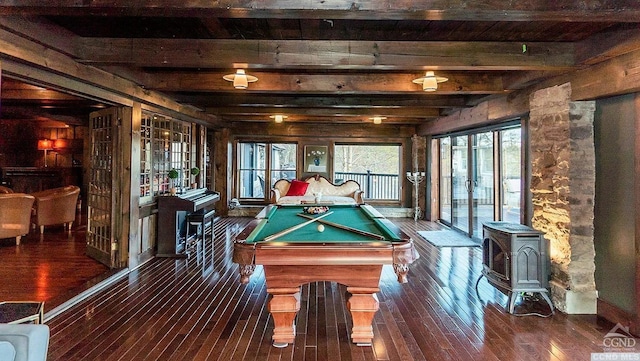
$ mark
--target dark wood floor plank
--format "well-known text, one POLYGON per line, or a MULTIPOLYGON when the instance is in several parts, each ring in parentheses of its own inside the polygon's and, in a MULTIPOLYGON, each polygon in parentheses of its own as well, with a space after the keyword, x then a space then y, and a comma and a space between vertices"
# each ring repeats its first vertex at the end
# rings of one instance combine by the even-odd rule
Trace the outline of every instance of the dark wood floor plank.
MULTIPOLYGON (((410 267, 408 284, 398 284, 391 266, 384 266, 379 291, 380 310, 375 314, 373 347, 359 347, 350 342, 351 317, 346 307, 346 287, 330 282, 315 282, 301 287, 301 308, 296 320, 297 329, 294 343, 283 349, 272 347, 273 322, 267 308, 268 296, 262 267, 258 267, 247 285, 240 284, 237 267, 231 260, 233 238, 251 218, 222 218, 215 221, 215 244, 204 259, 154 259, 76 305, 48 320, 51 332, 48 360, 102 360, 106 361, 161 360, 411 360, 588 360, 592 352, 603 352, 602 338, 613 327, 592 316, 557 314, 548 318, 529 316, 518 317, 505 312, 506 296, 482 279, 476 292, 475 284, 481 273, 481 248, 437 248, 420 237, 416 231, 442 229, 439 224, 409 219, 390 219, 414 239, 421 258, 410 267)), ((3 279, 22 278, 14 285, 3 282, 0 291, 2 299, 44 299, 48 310, 62 303, 69 294, 89 287, 108 275, 105 267, 85 256, 83 228, 75 229, 70 238, 53 228, 46 231, 42 241, 34 235, 27 236, 20 247, 0 240, 0 257, 3 261, 0 273, 3 279), (73 273, 75 266, 83 271, 73 273)))

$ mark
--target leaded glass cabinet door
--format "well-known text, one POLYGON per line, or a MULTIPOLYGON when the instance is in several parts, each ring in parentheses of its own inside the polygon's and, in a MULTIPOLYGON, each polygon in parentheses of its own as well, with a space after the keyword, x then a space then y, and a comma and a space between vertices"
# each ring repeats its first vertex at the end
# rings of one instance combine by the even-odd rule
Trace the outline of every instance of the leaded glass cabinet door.
POLYGON ((116 205, 116 193, 114 189, 114 169, 116 169, 115 154, 117 139, 118 108, 110 108, 91 113, 90 118, 91 151, 90 156, 89 183, 87 194, 88 201, 87 255, 112 268, 119 267, 116 257, 117 244, 114 235, 118 233, 116 229, 116 218, 114 212, 116 205))

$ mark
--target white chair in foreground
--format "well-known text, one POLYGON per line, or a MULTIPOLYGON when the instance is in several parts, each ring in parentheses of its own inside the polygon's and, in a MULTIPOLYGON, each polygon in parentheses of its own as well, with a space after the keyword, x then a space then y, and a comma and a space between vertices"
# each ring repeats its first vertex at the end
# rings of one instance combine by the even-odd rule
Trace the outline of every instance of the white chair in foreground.
POLYGON ((0 324, 0 361, 46 361, 48 349, 50 333, 48 325, 40 324, 0 324))

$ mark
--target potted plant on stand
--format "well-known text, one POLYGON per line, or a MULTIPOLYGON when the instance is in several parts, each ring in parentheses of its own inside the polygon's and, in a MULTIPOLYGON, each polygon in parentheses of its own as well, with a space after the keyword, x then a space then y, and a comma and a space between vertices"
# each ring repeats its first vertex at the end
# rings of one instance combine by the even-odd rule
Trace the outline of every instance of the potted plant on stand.
POLYGON ((170 179, 170 195, 175 196, 177 193, 177 189, 175 184, 175 180, 179 177, 179 173, 176 169, 172 169, 168 172, 168 176, 170 179))
POLYGON ((198 185, 196 178, 199 174, 200 173, 200 169, 198 167, 194 167, 190 169, 190 173, 194 176, 194 179, 192 183, 191 184, 192 189, 197 189, 198 185))

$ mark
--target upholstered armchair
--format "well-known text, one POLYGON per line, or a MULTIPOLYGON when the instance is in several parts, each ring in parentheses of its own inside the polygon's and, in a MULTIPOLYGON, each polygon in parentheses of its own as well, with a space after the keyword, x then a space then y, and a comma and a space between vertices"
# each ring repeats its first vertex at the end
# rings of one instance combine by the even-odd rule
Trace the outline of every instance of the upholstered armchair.
POLYGON ((47 357, 50 335, 50 331, 48 325, 38 324, 0 324, 0 361, 45 361, 47 357))
POLYGON ((29 228, 31 215, 31 210, 35 199, 33 196, 22 193, 10 193, 6 194, 0 194, 0 238, 16 238, 16 245, 20 244, 21 237, 29 232, 29 228))
POLYGON ((33 193, 31 194, 35 197, 34 216, 32 221, 35 226, 39 226, 41 235, 44 231, 44 227, 50 225, 64 224, 68 231, 71 231, 72 225, 76 215, 76 209, 80 188, 76 186, 66 186, 33 193))

